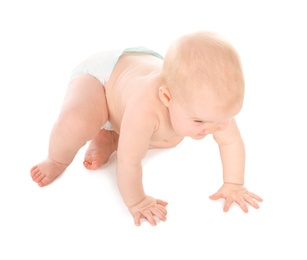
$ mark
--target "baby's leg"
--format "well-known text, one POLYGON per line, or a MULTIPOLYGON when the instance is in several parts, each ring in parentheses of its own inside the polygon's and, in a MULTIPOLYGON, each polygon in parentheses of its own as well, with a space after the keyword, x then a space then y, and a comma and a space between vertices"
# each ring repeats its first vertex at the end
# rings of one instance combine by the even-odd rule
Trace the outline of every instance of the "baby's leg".
POLYGON ((119 138, 118 134, 114 131, 110 131, 103 129, 97 134, 97 135, 90 143, 85 155, 84 160, 84 165, 87 169, 94 170, 106 163, 113 152, 117 150, 118 144, 118 138, 119 138))
POLYGON ((101 127, 108 120, 108 111, 104 88, 100 82, 92 76, 86 75, 81 75, 76 77, 70 82, 58 119, 55 123, 50 135, 48 156, 44 161, 32 167, 31 172, 32 179, 40 186, 44 186, 50 183, 62 173, 73 160, 80 148, 84 146, 86 142, 94 138, 98 133, 101 127))

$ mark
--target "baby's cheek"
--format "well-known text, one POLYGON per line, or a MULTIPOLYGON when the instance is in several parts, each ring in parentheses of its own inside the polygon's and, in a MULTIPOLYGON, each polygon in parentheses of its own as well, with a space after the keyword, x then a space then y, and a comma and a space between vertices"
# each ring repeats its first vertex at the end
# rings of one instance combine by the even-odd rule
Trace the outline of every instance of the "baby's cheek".
POLYGON ((175 129, 176 133, 180 135, 181 136, 190 136, 194 135, 196 131, 192 128, 188 127, 185 125, 180 125, 176 128, 178 129, 175 129))

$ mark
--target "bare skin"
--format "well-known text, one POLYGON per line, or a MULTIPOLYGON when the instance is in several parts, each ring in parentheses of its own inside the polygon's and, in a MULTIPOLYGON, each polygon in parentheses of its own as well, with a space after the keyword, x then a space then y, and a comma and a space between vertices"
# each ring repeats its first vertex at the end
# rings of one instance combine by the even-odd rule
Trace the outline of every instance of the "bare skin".
POLYGON ((67 164, 63 164, 56 162, 49 158, 47 158, 39 164, 32 167, 30 171, 33 181, 37 182, 40 187, 46 186, 47 185, 54 181, 57 177, 63 173, 68 166, 67 164))
MULTIPOLYGON (((224 211, 227 211, 232 203, 238 203, 243 211, 247 213, 247 204, 258 208, 256 201, 263 201, 259 196, 247 190, 244 186, 244 175, 245 157, 244 144, 234 117, 240 110, 242 104, 238 103, 226 109, 221 104, 229 99, 223 100, 223 95, 218 96, 205 84, 201 84, 202 88, 192 91, 186 92, 183 97, 172 95, 171 90, 161 83, 162 60, 151 55, 141 55, 123 54, 119 59, 107 83, 104 87, 100 81, 92 76, 85 74, 77 76, 71 81, 58 118, 51 132, 47 159, 32 167, 31 172, 32 179, 40 186, 46 186, 56 179, 68 166, 73 160, 80 148, 90 141, 83 163, 86 168, 94 170, 106 163, 113 152, 117 150, 117 170, 116 174, 118 187, 124 201, 134 220, 135 225, 140 225, 141 219, 145 219, 152 225, 156 225, 155 217, 162 221, 166 221, 167 209, 167 202, 147 195, 142 184, 142 160, 150 148, 167 148, 177 146, 186 136, 198 140, 203 139, 207 134, 212 134, 219 148, 223 169, 223 179, 224 183, 219 190, 209 198, 214 199, 225 198, 224 211), (109 120, 115 132, 109 132, 100 128, 109 120)), ((222 68, 227 66, 227 62, 232 59, 225 58, 222 68)), ((219 78, 220 70, 212 72, 218 75, 214 78, 219 78)), ((233 90, 229 89, 227 93, 232 95, 233 90)), ((191 75, 192 78, 200 75, 191 75)), ((206 67, 211 68, 209 63, 206 67)))
MULTIPOLYGON (((85 155, 83 164, 87 169, 91 170, 95 170, 105 164, 109 159, 113 152, 117 151, 118 141, 118 135, 114 131, 110 131, 102 129, 97 135, 90 143, 85 155)), ((68 164, 62 164, 48 158, 39 164, 32 167, 31 172, 32 179, 38 183, 38 185, 42 187, 47 185, 54 181, 55 179, 63 173, 68 166, 68 164)))
MULTIPOLYGON (((50 135, 48 155, 46 159, 30 169, 32 180, 36 182, 42 187, 49 184, 61 174, 64 172, 67 167, 73 160, 79 149, 85 145, 88 141, 92 140, 99 134, 101 126, 108 119, 108 112, 104 90, 99 81, 91 76, 83 75, 72 80, 69 85, 58 119, 54 125, 50 135), (90 85, 91 91, 87 90, 90 85), (88 114, 92 115, 89 118, 88 114)), ((89 161, 91 164, 93 161, 89 161)))
POLYGON ((102 129, 103 130, 100 130, 97 136, 91 141, 87 150, 85 154, 84 161, 83 163, 86 168, 91 170, 95 170, 106 163, 109 159, 110 156, 117 150, 118 144, 118 140, 119 136, 114 131, 110 131, 102 129))

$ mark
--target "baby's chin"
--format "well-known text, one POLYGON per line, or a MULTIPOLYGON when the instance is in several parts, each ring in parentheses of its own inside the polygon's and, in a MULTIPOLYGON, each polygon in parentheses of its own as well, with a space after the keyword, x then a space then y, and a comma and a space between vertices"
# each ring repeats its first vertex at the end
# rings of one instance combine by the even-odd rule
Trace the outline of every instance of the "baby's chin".
POLYGON ((191 136, 191 138, 195 140, 199 140, 203 139, 208 135, 204 134, 197 134, 199 135, 191 136))

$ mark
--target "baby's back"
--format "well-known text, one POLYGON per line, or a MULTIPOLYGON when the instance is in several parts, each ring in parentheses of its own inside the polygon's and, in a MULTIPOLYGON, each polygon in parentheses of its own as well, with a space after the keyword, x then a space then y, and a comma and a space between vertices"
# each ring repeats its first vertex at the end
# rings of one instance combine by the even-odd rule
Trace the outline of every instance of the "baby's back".
MULTIPOLYGON (((136 117, 140 119, 139 123, 148 126, 153 131, 151 136, 150 145, 151 148, 167 148, 174 147, 183 140, 183 137, 179 136, 174 132, 170 121, 168 108, 164 106, 159 97, 159 89, 161 85, 160 74, 163 65, 162 60, 150 55, 138 55, 124 54, 119 60, 106 86, 106 93, 109 111, 109 119, 115 131, 120 135, 120 129, 123 116, 130 119, 136 117)), ((141 135, 147 136, 149 134, 144 132, 141 135)))
POLYGON ((110 78, 105 87, 109 111, 109 119, 115 131, 119 132, 121 122, 125 109, 129 105, 136 105, 135 109, 141 108, 143 103, 148 105, 146 106, 156 106, 156 103, 160 103, 158 97, 158 91, 160 84, 159 78, 163 63, 164 61, 152 55, 144 54, 132 54, 123 54, 119 59, 112 73, 110 78))

